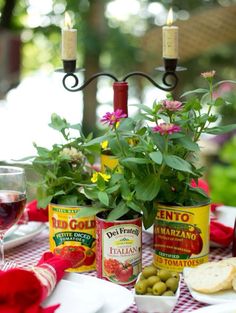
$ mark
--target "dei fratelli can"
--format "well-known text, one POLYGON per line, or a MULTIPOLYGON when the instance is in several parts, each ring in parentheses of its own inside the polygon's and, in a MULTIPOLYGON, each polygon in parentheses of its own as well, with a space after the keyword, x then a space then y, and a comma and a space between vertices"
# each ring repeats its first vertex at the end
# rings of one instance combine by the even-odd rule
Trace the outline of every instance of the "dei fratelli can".
POLYGON ((203 263, 208 262, 209 250, 209 228, 210 220, 209 211, 210 205, 207 205, 188 207, 166 206, 162 205, 157 205, 156 217, 154 223, 153 246, 154 250, 153 259, 154 263, 157 267, 180 272, 182 271, 184 267, 194 267, 203 263))
POLYGON ((137 278, 142 269, 142 221, 141 217, 129 220, 107 221, 99 216, 99 213, 96 217, 96 243, 97 241, 96 252, 97 276, 99 277, 120 285, 133 286, 137 278))

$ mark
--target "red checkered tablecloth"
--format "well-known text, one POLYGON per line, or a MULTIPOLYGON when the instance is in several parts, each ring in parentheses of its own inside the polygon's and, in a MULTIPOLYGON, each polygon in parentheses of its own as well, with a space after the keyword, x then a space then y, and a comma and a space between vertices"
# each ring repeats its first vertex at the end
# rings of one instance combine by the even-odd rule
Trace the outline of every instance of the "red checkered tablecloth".
MULTIPOLYGON (((30 241, 20 246, 11 249, 6 252, 6 259, 16 261, 19 266, 31 266, 35 265, 40 258, 43 252, 47 251, 49 248, 48 231, 44 230, 41 234, 34 238, 30 241)), ((192 298, 184 282, 182 282, 181 289, 181 294, 177 304, 173 312, 176 313, 182 313, 191 312, 196 309, 204 306, 204 304, 197 301, 192 298)), ((151 263, 152 259, 152 234, 143 232, 143 266, 151 263)), ((212 248, 210 255, 210 260, 219 260, 231 256, 231 251, 230 247, 225 249, 221 248, 212 248)), ((136 305, 133 305, 125 312, 130 313, 138 312, 136 305)), ((96 272, 89 272, 88 275, 96 276, 96 272)))

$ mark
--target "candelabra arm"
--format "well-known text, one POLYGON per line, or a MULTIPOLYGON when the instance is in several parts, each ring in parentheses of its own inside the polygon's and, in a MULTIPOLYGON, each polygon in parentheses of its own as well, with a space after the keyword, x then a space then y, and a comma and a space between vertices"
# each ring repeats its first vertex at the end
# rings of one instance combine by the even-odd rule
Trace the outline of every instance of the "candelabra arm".
POLYGON ((176 87, 178 82, 178 78, 175 72, 171 71, 167 71, 163 76, 162 81, 167 87, 165 87, 160 85, 156 82, 147 74, 143 72, 135 71, 137 72, 132 72, 127 74, 123 79, 123 81, 126 81, 129 77, 134 76, 141 76, 146 78, 156 87, 164 91, 171 91, 176 87), (166 80, 170 77, 174 78, 174 79, 173 83, 170 83, 166 80))
POLYGON ((67 73, 63 78, 63 85, 66 90, 73 92, 80 91, 82 90, 94 80, 99 77, 104 76, 110 77, 111 78, 115 81, 118 82, 118 79, 113 75, 109 73, 103 72, 101 73, 97 73, 93 75, 82 85, 77 88, 76 88, 79 84, 79 80, 77 76, 73 73, 67 73), (68 87, 66 83, 66 81, 68 77, 73 77, 74 79, 74 83, 72 86, 68 87))

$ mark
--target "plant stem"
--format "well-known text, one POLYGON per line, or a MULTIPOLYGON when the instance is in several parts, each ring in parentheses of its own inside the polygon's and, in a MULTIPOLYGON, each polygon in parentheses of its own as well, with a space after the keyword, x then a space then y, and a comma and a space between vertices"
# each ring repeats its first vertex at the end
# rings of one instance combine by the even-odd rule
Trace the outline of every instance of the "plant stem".
POLYGON ((120 137, 116 127, 116 123, 114 126, 114 128, 117 139, 118 144, 123 155, 124 156, 126 157, 127 156, 120 141, 120 137))
MULTIPOLYGON (((212 81, 210 81, 209 84, 209 90, 210 100, 210 104, 208 108, 207 114, 209 117, 212 108, 213 106, 212 101, 213 103, 213 88, 212 81)), ((196 135, 194 139, 194 142, 197 142, 199 138, 200 137, 202 132, 206 125, 206 121, 201 127, 199 131, 196 135)))
MULTIPOLYGON (((168 144, 169 138, 168 140, 168 136, 169 135, 165 136, 165 142, 164 151, 164 155, 167 155, 168 153, 168 144)), ((163 162, 158 173, 158 177, 159 179, 166 165, 164 162, 163 162)))

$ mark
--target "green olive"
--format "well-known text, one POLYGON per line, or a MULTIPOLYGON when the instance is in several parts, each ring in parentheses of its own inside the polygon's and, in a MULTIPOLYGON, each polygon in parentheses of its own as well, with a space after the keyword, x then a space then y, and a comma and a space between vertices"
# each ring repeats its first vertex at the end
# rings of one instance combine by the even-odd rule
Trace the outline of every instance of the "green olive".
POLYGON ((178 286, 178 280, 176 278, 172 277, 170 278, 166 281, 166 285, 171 291, 175 292, 177 290, 178 286))
POLYGON ((173 291, 169 290, 165 291, 162 295, 163 296, 174 296, 174 295, 173 291))
POLYGON ((165 281, 164 282, 168 280, 171 276, 171 272, 167 270, 163 269, 161 269, 158 273, 159 278, 160 276, 161 281, 165 281))
POLYGON ((158 296, 163 294, 166 290, 167 288, 165 283, 160 281, 160 282, 155 283, 152 289, 154 295, 158 295, 158 296))
POLYGON ((142 280, 146 279, 142 273, 139 278, 139 280, 142 280))
POLYGON ((139 280, 135 285, 135 293, 138 294, 145 294, 147 290, 147 281, 145 280, 139 280))
POLYGON ((142 275, 146 278, 148 278, 149 277, 157 274, 157 268, 151 265, 144 267, 142 271, 142 275))
POLYGON ((147 291, 146 294, 151 295, 153 295, 152 287, 147 287, 147 291))
POLYGON ((153 276, 155 275, 151 276, 147 278, 147 282, 148 286, 152 287, 154 284, 160 281, 160 278, 157 276, 153 276))
POLYGON ((180 274, 177 272, 171 272, 171 277, 173 277, 177 279, 178 282, 180 279, 180 274))

